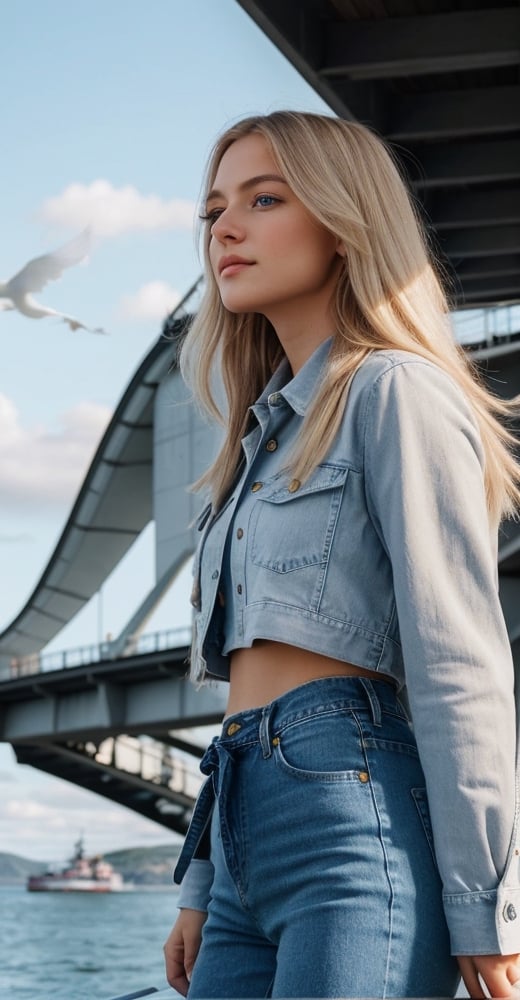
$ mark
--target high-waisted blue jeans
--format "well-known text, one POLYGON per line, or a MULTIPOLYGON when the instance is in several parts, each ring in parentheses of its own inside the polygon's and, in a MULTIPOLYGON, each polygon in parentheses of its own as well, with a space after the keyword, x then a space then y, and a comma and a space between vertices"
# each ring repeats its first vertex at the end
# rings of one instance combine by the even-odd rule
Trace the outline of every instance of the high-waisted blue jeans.
POLYGON ((211 856, 215 874, 201 948, 193 973, 188 998, 311 997, 445 997, 454 995, 458 984, 457 962, 450 956, 448 934, 441 902, 441 886, 434 858, 424 780, 412 731, 391 684, 357 677, 333 677, 309 682, 261 708, 230 716, 207 752, 202 767, 211 776, 216 797, 211 830, 211 856))

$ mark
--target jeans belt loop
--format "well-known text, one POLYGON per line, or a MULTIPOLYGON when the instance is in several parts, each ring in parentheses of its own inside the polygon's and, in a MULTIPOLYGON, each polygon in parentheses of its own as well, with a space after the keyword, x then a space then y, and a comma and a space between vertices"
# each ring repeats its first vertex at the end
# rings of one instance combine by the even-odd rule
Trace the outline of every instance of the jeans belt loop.
POLYGON ((377 726, 382 726, 382 719, 381 706, 373 685, 370 679, 360 677, 361 684, 363 687, 367 696, 371 711, 373 724, 377 726))
POLYGON ((271 706, 269 704, 263 707, 259 728, 259 740, 261 745, 263 757, 265 759, 269 758, 272 753, 272 749, 270 740, 269 723, 269 719, 271 706))

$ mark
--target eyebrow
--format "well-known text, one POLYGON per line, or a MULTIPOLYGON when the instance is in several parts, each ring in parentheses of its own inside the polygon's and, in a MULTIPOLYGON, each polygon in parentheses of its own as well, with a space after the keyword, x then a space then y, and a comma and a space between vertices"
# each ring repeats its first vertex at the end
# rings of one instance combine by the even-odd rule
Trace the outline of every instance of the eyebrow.
MULTIPOLYGON (((273 181, 285 184, 286 186, 287 183, 283 177, 276 174, 268 173, 255 176, 242 182, 238 187, 239 191, 244 191, 261 183, 268 181, 273 181)), ((220 190, 212 189, 208 194, 206 198, 206 203, 216 198, 225 198, 224 194, 220 190)))

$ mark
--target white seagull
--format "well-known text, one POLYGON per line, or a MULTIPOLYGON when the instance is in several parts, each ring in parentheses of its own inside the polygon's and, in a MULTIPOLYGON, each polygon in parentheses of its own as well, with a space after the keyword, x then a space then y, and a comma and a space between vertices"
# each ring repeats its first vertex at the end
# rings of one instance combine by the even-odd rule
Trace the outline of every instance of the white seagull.
POLYGON ((66 315, 51 308, 40 304, 32 297, 31 293, 41 291, 48 282, 59 279, 65 269, 81 262, 88 254, 90 247, 90 232, 88 227, 78 236, 53 252, 32 259, 17 273, 9 280, 5 282, 0 281, 0 310, 17 310, 28 318, 56 317, 68 324, 71 330, 84 329, 94 333, 105 333, 101 328, 91 328, 73 317, 66 315))

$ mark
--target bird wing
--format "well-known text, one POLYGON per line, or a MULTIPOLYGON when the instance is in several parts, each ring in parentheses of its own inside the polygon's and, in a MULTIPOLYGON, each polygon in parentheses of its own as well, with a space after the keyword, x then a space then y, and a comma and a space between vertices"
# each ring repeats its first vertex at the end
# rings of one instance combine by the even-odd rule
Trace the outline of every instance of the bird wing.
POLYGON ((6 294, 15 299, 28 293, 42 290, 49 281, 56 280, 60 277, 65 269, 78 263, 86 257, 89 251, 91 239, 89 229, 85 229, 81 234, 59 248, 55 251, 35 258, 29 261, 18 273, 13 276, 7 284, 6 294))
POLYGON ((68 324, 70 329, 74 331, 81 329, 98 334, 104 334, 107 332, 102 328, 93 328, 88 326, 76 318, 39 303, 31 295, 26 295, 17 305, 18 311, 29 318, 38 319, 46 317, 51 317, 64 322, 68 324))

